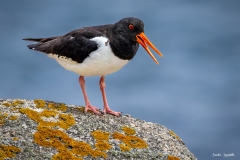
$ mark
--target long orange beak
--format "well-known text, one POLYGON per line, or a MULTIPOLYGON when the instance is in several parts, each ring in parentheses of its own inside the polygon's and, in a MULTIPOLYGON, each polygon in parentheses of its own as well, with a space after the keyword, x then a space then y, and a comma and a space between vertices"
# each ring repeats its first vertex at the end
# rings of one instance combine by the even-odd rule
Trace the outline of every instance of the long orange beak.
POLYGON ((142 46, 148 53, 155 62, 155 63, 159 64, 158 62, 149 49, 147 45, 148 45, 156 52, 162 57, 163 57, 162 53, 155 47, 145 35, 142 31, 140 34, 136 35, 137 42, 142 45, 142 46))

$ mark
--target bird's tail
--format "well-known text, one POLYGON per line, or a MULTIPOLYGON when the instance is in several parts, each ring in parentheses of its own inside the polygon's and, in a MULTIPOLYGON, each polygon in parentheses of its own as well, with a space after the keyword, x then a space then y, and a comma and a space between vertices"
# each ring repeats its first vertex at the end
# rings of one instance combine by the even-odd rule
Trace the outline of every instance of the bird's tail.
POLYGON ((59 37, 60 36, 55 36, 55 37, 41 38, 25 38, 22 40, 32 41, 42 43, 50 41, 55 39, 59 37))
POLYGON ((60 36, 54 36, 56 37, 41 38, 25 38, 22 40, 37 42, 39 42, 35 44, 31 44, 27 46, 29 49, 37 50, 39 51, 43 51, 47 49, 45 48, 49 48, 45 46, 47 45, 48 47, 47 43, 44 42, 48 42, 53 40, 59 37, 60 36))
POLYGON ((31 44, 27 46, 29 49, 33 49, 33 50, 40 44, 38 43, 36 44, 31 44))

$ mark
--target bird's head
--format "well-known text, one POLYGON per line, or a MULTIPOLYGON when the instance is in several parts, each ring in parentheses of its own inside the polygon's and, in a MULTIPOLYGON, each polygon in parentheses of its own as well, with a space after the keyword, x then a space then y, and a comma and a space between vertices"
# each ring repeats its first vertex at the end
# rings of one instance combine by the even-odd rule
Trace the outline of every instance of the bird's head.
POLYGON ((129 18, 124 18, 119 21, 116 24, 115 22, 114 28, 115 32, 120 33, 121 33, 122 36, 126 37, 131 40, 140 44, 148 53, 154 61, 158 64, 158 62, 151 52, 149 48, 147 47, 149 46, 162 57, 164 57, 163 56, 160 51, 156 48, 146 36, 144 33, 144 24, 140 19, 132 17, 127 17, 129 18))

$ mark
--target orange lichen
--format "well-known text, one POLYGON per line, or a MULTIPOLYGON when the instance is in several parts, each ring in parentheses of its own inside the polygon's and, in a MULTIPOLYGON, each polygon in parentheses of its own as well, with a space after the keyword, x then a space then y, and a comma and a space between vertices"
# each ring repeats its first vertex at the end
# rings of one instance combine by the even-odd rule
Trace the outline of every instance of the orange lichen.
POLYGON ((48 108, 50 109, 54 109, 65 112, 67 110, 67 106, 63 103, 48 103, 48 108))
POLYGON ((107 157, 106 153, 102 152, 98 150, 93 150, 90 145, 84 142, 72 141, 72 143, 70 143, 70 146, 73 147, 72 152, 75 154, 82 156, 87 156, 89 155, 95 158, 100 157, 102 157, 107 158, 107 157))
POLYGON ((95 143, 95 147, 99 150, 102 151, 106 151, 111 149, 113 147, 108 143, 110 142, 104 141, 98 141, 95 143))
POLYGON ((14 141, 18 141, 19 138, 15 137, 13 139, 14 141))
POLYGON ((5 119, 8 115, 9 114, 0 112, 0 126, 4 125, 5 121, 5 119))
POLYGON ((83 113, 85 112, 85 107, 77 107, 77 111, 78 110, 83 113))
POLYGON ((126 135, 132 135, 136 134, 135 130, 129 127, 125 126, 123 126, 122 129, 126 135))
POLYGON ((58 112, 54 110, 44 110, 39 114, 43 117, 48 117, 46 118, 55 117, 58 113, 58 112))
POLYGON ((19 117, 17 116, 12 116, 14 115, 11 116, 7 119, 11 120, 15 120, 19 117))
POLYGON ((118 139, 124 143, 125 143, 125 145, 131 148, 147 148, 147 145, 145 141, 138 137, 130 135, 131 136, 127 136, 125 135, 120 133, 114 132, 112 135, 112 136, 114 139, 118 139))
POLYGON ((52 110, 56 110, 64 112, 67 110, 67 106, 63 103, 46 102, 45 101, 40 99, 36 99, 35 101, 34 99, 34 103, 36 106, 36 108, 44 108, 52 110))
POLYGON ((7 107, 13 106, 11 105, 13 104, 6 102, 5 102, 1 104, 7 107))
POLYGON ((67 129, 74 125, 76 123, 74 118, 73 118, 71 114, 60 114, 59 116, 59 120, 56 125, 64 129, 67 129))
POLYGON ((47 147, 53 147, 57 149, 59 153, 53 156, 53 159, 64 159, 64 155, 65 155, 65 159, 67 158, 66 154, 67 155, 73 159, 82 159, 79 157, 85 156, 89 156, 89 155, 95 158, 100 157, 102 157, 101 156, 105 158, 107 157, 106 153, 97 150, 93 150, 90 145, 84 142, 80 142, 76 141, 68 136, 67 134, 59 130, 56 130, 50 129, 46 127, 39 127, 37 132, 34 135, 34 142, 42 146, 47 147))
POLYGON ((84 160, 81 158, 79 158, 73 155, 73 153, 67 150, 63 150, 59 153, 55 154, 52 158, 52 160, 84 160))
POLYGON ((98 150, 103 151, 109 150, 113 147, 109 144, 108 139, 109 141, 109 135, 111 135, 107 132, 103 132, 100 130, 96 130, 92 132, 91 131, 91 135, 95 138, 97 142, 96 141, 95 146, 98 150))
MULTIPOLYGON (((84 106, 80 106, 80 107, 75 108, 82 113, 85 113, 85 107, 84 106)), ((87 113, 94 114, 95 114, 93 111, 89 110, 88 109, 87 113)))
POLYGON ((109 139, 109 135, 111 135, 107 132, 103 132, 100 130, 96 130, 92 132, 91 131, 91 135, 97 140, 100 140, 105 141, 103 140, 108 141, 109 139))
POLYGON ((4 122, 5 117, 1 115, 0 116, 0 126, 4 125, 4 124, 5 120, 4 122))
POLYGON ((39 99, 35 99, 37 100, 34 100, 34 104, 36 105, 36 108, 45 108, 46 104, 44 100, 39 99))
POLYGON ((122 152, 123 151, 124 152, 129 151, 132 149, 124 144, 120 144, 119 146, 122 152))
POLYGON ((18 111, 20 109, 16 107, 15 108, 11 108, 12 111, 18 111))
POLYGON ((12 104, 12 106, 16 107, 16 106, 24 104, 24 102, 20 100, 15 100, 12 104))
POLYGON ((123 128, 122 126, 122 129, 126 135, 116 132, 113 133, 112 136, 114 139, 117 139, 123 142, 125 144, 120 144, 119 146, 122 152, 123 151, 128 151, 132 148, 146 148, 148 147, 145 141, 142 139, 136 136, 132 136, 136 133, 134 129, 124 126, 123 128))
POLYGON ((19 112, 23 114, 27 114, 28 117, 37 122, 41 120, 41 119, 38 112, 28 108, 21 108, 20 107, 19 112))
POLYGON ((48 103, 48 106, 46 107, 53 109, 57 106, 56 105, 55 103, 48 103))
POLYGON ((181 138, 171 130, 169 130, 169 132, 172 136, 178 140, 182 139, 181 138))
POLYGON ((30 118, 35 121, 39 123, 39 126, 48 126, 53 127, 58 126, 64 129, 67 129, 72 126, 76 123, 74 119, 71 114, 60 114, 57 111, 53 110, 45 110, 41 112, 38 112, 28 108, 23 108, 19 109, 19 111, 24 114, 27 114, 29 118, 30 118), (53 117, 57 114, 59 114, 59 116, 58 121, 56 122, 49 121, 45 121, 41 118, 44 117, 48 117, 46 118, 53 117))
POLYGON ((7 158, 12 158, 16 156, 15 154, 20 152, 22 151, 18 148, 14 146, 10 146, 0 145, 0 160, 3 160, 7 158))
POLYGON ((173 156, 169 155, 167 160, 180 160, 180 158, 173 156))

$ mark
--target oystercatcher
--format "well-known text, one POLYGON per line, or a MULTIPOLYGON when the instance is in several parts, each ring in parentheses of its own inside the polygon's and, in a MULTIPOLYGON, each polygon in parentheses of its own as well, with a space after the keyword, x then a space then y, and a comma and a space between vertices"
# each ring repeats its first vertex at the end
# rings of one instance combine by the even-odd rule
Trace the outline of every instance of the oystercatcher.
POLYGON ((110 24, 97 26, 84 27, 79 29, 74 30, 64 35, 46 38, 26 38, 22 40, 34 41, 38 43, 28 45, 28 48, 34 50, 42 52, 53 58, 62 66, 66 69, 80 75, 79 81, 83 94, 85 102, 85 112, 89 110, 99 115, 107 113, 117 116, 121 116, 121 112, 116 112, 110 109, 107 100, 105 90, 105 75, 116 72, 129 62, 135 55, 140 43, 154 61, 158 64, 158 62, 149 49, 147 45, 148 45, 161 56, 163 56, 144 34, 144 23, 140 19, 132 17, 127 18, 124 18, 114 24, 110 24), (86 93, 84 76, 100 76, 99 84, 103 99, 104 107, 103 112, 99 109, 91 104, 86 93))

